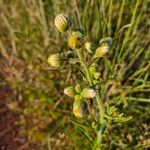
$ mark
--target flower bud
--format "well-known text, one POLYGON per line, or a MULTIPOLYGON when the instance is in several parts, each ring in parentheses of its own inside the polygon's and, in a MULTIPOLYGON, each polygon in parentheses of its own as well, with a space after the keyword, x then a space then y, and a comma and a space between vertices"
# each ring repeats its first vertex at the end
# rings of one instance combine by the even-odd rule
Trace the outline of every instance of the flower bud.
POLYGON ((83 32, 77 29, 78 30, 72 31, 71 32, 71 36, 74 36, 79 38, 83 38, 83 32))
POLYGON ((92 44, 93 43, 87 42, 85 44, 85 48, 89 53, 93 53, 94 47, 92 44))
POLYGON ((100 73, 99 72, 95 72, 94 74, 93 72, 93 75, 95 79, 99 79, 100 77, 100 73))
POLYGON ((74 97, 76 93, 74 87, 72 86, 65 88, 64 91, 65 94, 70 97, 74 97))
POLYGON ((90 73, 95 74, 93 73, 97 72, 97 68, 98 68, 96 63, 93 63, 89 68, 90 73))
POLYGON ((64 32, 68 30, 71 25, 71 22, 68 16, 64 14, 58 14, 55 18, 54 23, 57 28, 60 32, 64 32))
POLYGON ((73 104, 73 111, 74 115, 78 118, 82 118, 85 117, 87 110, 87 103, 85 101, 81 100, 75 100, 73 104))
POLYGON ((106 45, 107 44, 109 46, 113 45, 112 44, 112 38, 108 37, 101 39, 99 42, 100 45, 106 45))
POLYGON ((96 129, 97 125, 97 123, 96 122, 92 122, 92 128, 96 129))
POLYGON ((75 89, 77 93, 81 93, 82 89, 80 84, 77 84, 75 87, 75 89))
POLYGON ((61 65, 62 60, 61 59, 61 55, 59 54, 54 54, 50 56, 49 56, 47 60, 48 64, 49 64, 53 67, 60 67, 61 65))
POLYGON ((74 53, 71 51, 67 51, 66 54, 66 59, 74 58, 74 53))
POLYGON ((91 88, 85 88, 84 90, 83 88, 82 94, 83 98, 94 98, 96 94, 95 90, 91 88))
POLYGON ((84 29, 81 27, 77 27, 75 30, 76 33, 77 31, 81 34, 83 35, 84 33, 84 29))
POLYGON ((95 54, 94 53, 94 58, 96 58, 103 57, 107 52, 108 54, 109 48, 110 47, 106 44, 97 48, 95 54))
POLYGON ((81 32, 77 31, 73 31, 72 33, 71 31, 71 35, 68 39, 68 43, 69 47, 71 47, 73 49, 82 47, 84 42, 83 39, 83 34, 81 32))

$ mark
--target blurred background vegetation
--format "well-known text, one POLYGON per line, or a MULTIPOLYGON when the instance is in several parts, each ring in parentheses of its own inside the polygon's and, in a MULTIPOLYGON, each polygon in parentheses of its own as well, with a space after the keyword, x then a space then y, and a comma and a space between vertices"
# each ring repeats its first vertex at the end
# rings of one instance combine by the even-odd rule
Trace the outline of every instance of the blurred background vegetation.
MULTIPOLYGON (((9 110, 16 119, 10 124, 15 124, 14 130, 4 134, 0 133, 0 149, 10 150, 9 143, 5 142, 9 133, 19 129, 18 137, 20 138, 20 134, 24 137, 24 141, 11 149, 47 149, 59 150, 72 149, 90 149, 90 143, 80 127, 75 125, 76 123, 69 120, 74 119, 72 112, 72 106, 73 100, 68 98, 63 94, 63 90, 66 85, 80 82, 80 78, 75 69, 68 65, 62 70, 52 70, 48 65, 46 61, 49 55, 58 52, 65 52, 69 49, 66 43, 66 35, 59 33, 53 24, 54 18, 58 13, 64 13, 69 15, 72 20, 72 28, 79 26, 84 28, 86 36, 85 40, 92 40, 97 43, 101 38, 109 36, 113 38, 113 45, 110 53, 108 57, 102 61, 100 65, 103 77, 105 81, 102 86, 103 91, 101 94, 103 100, 117 101, 121 96, 127 106, 124 113, 130 115, 134 118, 125 124, 118 123, 108 127, 104 142, 106 149, 130 149, 142 150, 150 148, 150 125, 148 121, 150 118, 150 82, 149 78, 150 62, 150 21, 149 17, 150 11, 148 8, 149 4, 149 0, 88 0, 0 0, 0 114, 7 117, 9 110), (3 108, 7 108, 7 112, 3 113, 3 108)), ((1 130, 5 130, 5 124, 2 124, 1 130)), ((91 136, 95 137, 95 133, 91 133, 91 136)), ((84 122, 82 119, 77 122, 84 122)), ((92 127, 87 129, 92 131, 92 127)), ((9 124, 9 120, 5 123, 9 124)), ((4 121, 1 118, 0 122, 4 121)), ((13 141, 13 137, 10 139, 13 141)))

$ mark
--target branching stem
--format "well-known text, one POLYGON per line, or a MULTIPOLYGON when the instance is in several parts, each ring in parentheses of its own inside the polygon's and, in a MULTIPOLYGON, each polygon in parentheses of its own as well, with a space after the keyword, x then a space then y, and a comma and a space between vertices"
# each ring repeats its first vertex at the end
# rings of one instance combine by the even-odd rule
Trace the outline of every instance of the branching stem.
POLYGON ((82 65, 83 66, 86 73, 86 76, 88 81, 91 87, 93 85, 92 80, 92 78, 87 65, 84 60, 81 54, 79 49, 76 49, 78 57, 82 65))
POLYGON ((96 97, 95 97, 97 102, 100 114, 100 128, 97 133, 97 143, 96 148, 97 150, 101 150, 101 147, 100 149, 102 142, 102 136, 103 130, 105 126, 105 122, 104 118, 105 114, 105 110, 101 99, 100 96, 99 92, 97 91, 96 97))
MULTIPOLYGON (((103 130, 105 126, 105 122, 104 118, 105 114, 105 109, 103 105, 102 100, 101 100, 99 91, 96 92, 96 97, 95 97, 97 102, 100 114, 100 118, 99 119, 101 127, 100 128, 97 132, 97 136, 96 149, 98 150, 102 149, 99 147, 101 147, 102 141, 102 136, 103 130)), ((91 87, 92 85, 93 87, 93 81, 87 65, 82 56, 82 54, 81 54, 79 49, 76 49, 78 57, 82 66, 83 66, 86 73, 86 76, 88 81, 91 87)))

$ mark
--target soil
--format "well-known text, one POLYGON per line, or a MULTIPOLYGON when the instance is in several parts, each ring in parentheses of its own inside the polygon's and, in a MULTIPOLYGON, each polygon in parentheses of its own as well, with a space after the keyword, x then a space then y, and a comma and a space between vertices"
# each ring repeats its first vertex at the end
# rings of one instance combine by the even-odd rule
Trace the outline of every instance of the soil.
POLYGON ((18 127, 17 122, 19 119, 19 113, 18 113, 14 111, 8 107, 8 104, 14 103, 14 96, 13 91, 7 88, 0 88, 0 150, 29 150, 33 149, 29 143, 26 136, 22 134, 19 130, 19 125, 18 127))

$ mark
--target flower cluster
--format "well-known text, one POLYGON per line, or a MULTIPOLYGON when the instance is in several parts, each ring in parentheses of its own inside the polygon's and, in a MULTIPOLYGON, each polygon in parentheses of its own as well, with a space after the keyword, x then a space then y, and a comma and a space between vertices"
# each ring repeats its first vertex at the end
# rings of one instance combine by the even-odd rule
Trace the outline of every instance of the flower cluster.
MULTIPOLYGON (((103 57, 109 52, 110 47, 112 43, 112 39, 110 38, 105 38, 99 41, 99 44, 96 46, 91 42, 86 41, 85 43, 84 38, 83 30, 80 28, 75 29, 77 30, 72 30, 70 29, 71 25, 71 20, 67 15, 63 14, 58 14, 55 19, 54 23, 59 32, 64 32, 68 33, 68 45, 71 49, 64 54, 66 55, 58 54, 59 53, 55 54, 49 56, 47 61, 50 66, 53 67, 58 68, 62 66, 63 60, 67 60, 71 58, 74 58, 79 48, 80 49, 85 50, 92 59, 93 60, 103 57)), ((84 80, 84 84, 80 85, 80 84, 75 85, 77 86, 70 86, 64 89, 64 93, 68 96, 75 99, 74 100, 73 107, 73 111, 74 115, 78 118, 82 118, 86 115, 87 109, 87 100, 90 99, 94 99, 96 95, 97 91, 96 85, 97 85, 100 79, 100 72, 99 72, 97 63, 91 61, 92 63, 87 66, 82 57, 78 53, 79 62, 83 61, 83 65, 85 68, 85 72, 81 70, 84 80), (87 80, 91 84, 86 83, 87 80)))
POLYGON ((87 109, 87 104, 86 102, 87 100, 95 97, 96 93, 94 89, 87 87, 83 88, 80 84, 78 84, 74 87, 75 86, 70 86, 64 89, 64 93, 68 96, 72 98, 74 98, 73 111, 74 115, 78 118, 83 118, 85 116, 87 109))

